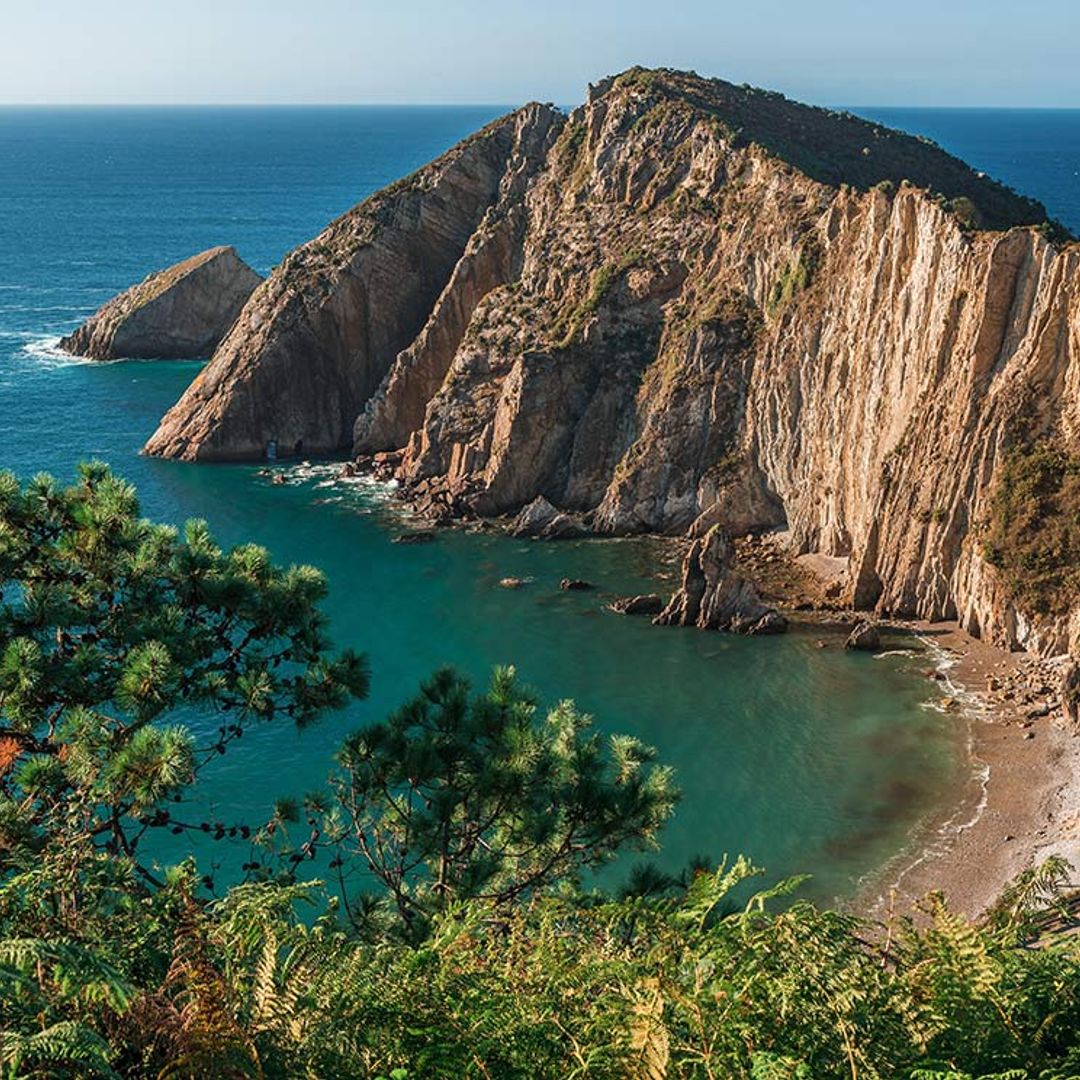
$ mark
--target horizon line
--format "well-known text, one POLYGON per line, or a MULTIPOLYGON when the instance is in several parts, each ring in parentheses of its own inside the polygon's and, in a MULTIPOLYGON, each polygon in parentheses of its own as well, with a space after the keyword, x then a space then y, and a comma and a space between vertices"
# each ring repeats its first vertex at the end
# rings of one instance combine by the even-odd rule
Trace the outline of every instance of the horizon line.
MULTIPOLYGON (((473 108, 513 110, 540 100, 534 98, 516 105, 504 102, 437 102, 415 101, 386 102, 342 101, 293 102, 257 101, 190 102, 180 101, 158 102, 91 101, 87 102, 36 101, 32 102, 0 101, 0 109, 71 109, 94 108, 103 109, 204 108, 208 109, 273 108, 473 108)), ((920 104, 889 102, 864 102, 856 104, 840 103, 818 106, 832 110, 873 109, 955 109, 973 111, 1055 111, 1059 112, 1080 111, 1080 103, 1073 105, 1026 104, 1022 105, 994 104, 981 105, 944 103, 920 104)), ((562 109, 571 109, 576 107, 549 101, 543 103, 562 109)), ((788 100, 801 104, 814 104, 789 96, 788 100)))

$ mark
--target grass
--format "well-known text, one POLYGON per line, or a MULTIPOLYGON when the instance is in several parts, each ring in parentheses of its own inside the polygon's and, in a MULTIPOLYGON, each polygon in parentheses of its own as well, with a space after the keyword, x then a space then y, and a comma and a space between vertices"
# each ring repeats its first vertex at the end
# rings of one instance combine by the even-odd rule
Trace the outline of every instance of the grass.
POLYGON ((772 316, 783 310, 796 295, 806 290, 812 282, 821 258, 820 249, 815 237, 808 237, 803 243, 796 258, 787 264, 770 291, 766 306, 768 314, 772 316))

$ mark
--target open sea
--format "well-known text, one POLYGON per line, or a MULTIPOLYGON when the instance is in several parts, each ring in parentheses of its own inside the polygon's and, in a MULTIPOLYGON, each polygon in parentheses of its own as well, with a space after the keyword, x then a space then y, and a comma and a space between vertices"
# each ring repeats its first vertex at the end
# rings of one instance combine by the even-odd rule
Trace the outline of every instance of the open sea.
MULTIPOLYGON (((639 734, 676 768, 684 799, 654 859, 673 871, 696 855, 746 854, 774 875, 811 870, 810 894, 825 899, 851 894, 863 877, 896 856, 949 801, 968 765, 958 721, 938 710, 928 655, 845 656, 835 635, 820 649, 816 631, 758 640, 652 626, 606 612, 607 593, 671 590, 674 567, 658 562, 650 541, 614 540, 548 544, 449 532, 428 545, 394 545, 395 513, 373 489, 332 483, 330 466, 293 469, 287 487, 272 486, 250 466, 194 466, 140 458, 139 448, 199 368, 198 362, 79 363, 57 356, 54 342, 117 292, 157 269, 215 244, 230 243, 261 273, 361 198, 417 167, 504 110, 492 107, 175 108, 0 108, 0 465, 27 477, 43 469, 69 479, 78 460, 101 457, 138 486, 146 515, 173 522, 203 516, 226 544, 253 539, 270 547, 279 562, 314 562, 330 576, 333 636, 369 652, 374 676, 370 700, 301 733, 280 724, 253 730, 203 778, 197 808, 228 823, 264 821, 276 797, 320 787, 344 733, 400 704, 439 663, 454 663, 480 683, 493 664, 511 662, 548 702, 571 697, 605 730, 639 734), (596 593, 561 593, 557 582, 570 575, 598 583, 596 593), (500 577, 532 578, 524 590, 500 589, 500 577)), ((974 165, 1045 201, 1052 215, 1080 231, 1080 112, 873 109, 863 115, 933 138, 974 165)), ((217 847, 199 854, 206 861, 242 861, 246 853, 217 847)), ((168 841, 161 859, 184 855, 168 841)))

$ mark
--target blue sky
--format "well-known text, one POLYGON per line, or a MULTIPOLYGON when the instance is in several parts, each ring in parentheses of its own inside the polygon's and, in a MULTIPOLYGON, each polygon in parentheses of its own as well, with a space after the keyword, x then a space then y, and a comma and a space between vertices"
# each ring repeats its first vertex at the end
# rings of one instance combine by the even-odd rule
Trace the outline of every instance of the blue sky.
POLYGON ((576 104, 588 81, 637 63, 678 67, 784 91, 792 97, 823 104, 1080 106, 1080 0, 739 0, 532 0, 383 0, 0 0, 0 103, 235 103, 422 102, 515 104, 531 98, 576 104))

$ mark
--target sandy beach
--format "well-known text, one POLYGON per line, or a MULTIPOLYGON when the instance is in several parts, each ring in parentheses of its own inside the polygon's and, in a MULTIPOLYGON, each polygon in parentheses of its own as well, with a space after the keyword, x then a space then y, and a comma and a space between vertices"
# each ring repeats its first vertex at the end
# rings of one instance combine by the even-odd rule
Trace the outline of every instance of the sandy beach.
POLYGON ((938 678, 943 681, 947 708, 967 737, 969 761, 967 777, 954 805, 913 838, 909 850, 882 870, 855 901, 858 908, 879 917, 891 910, 905 914, 920 897, 933 890, 944 890, 953 909, 973 917, 983 912, 1016 874, 1052 855, 1062 855, 1080 870, 1080 737, 1064 730, 1051 676, 1045 665, 1024 654, 1011 654, 971 637, 953 624, 912 623, 905 626, 941 651, 938 678))

